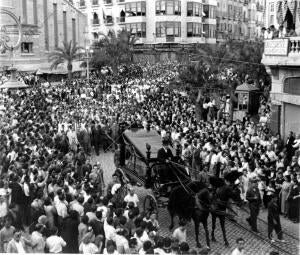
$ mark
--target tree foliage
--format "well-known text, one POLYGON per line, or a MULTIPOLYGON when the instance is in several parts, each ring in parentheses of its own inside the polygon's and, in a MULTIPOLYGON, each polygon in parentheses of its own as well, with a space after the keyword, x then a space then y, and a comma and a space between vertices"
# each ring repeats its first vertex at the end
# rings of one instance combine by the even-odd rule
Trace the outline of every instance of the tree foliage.
POLYGON ((92 66, 96 69, 100 71, 103 66, 107 66, 111 67, 114 72, 117 72, 118 68, 120 65, 132 63, 133 57, 133 46, 137 40, 137 38, 132 36, 130 31, 122 30, 117 33, 110 31, 107 35, 100 33, 101 39, 93 45, 94 49, 95 49, 95 53, 91 61, 92 66))
POLYGON ((181 81, 191 84, 193 87, 204 88, 222 88, 232 90, 239 84, 244 83, 246 75, 250 78, 246 81, 253 83, 257 86, 270 83, 270 78, 266 71, 264 66, 261 62, 263 51, 263 44, 260 42, 248 42, 246 41, 242 42, 228 41, 224 43, 213 45, 202 45, 197 48, 197 52, 191 56, 194 62, 182 70, 179 77, 181 81))
POLYGON ((73 42, 72 40, 68 42, 63 41, 63 47, 59 47, 49 54, 48 58, 51 63, 50 69, 56 69, 60 64, 67 63, 68 77, 70 81, 72 77, 73 61, 74 61, 80 58, 82 54, 81 52, 83 48, 79 46, 76 42, 73 42))

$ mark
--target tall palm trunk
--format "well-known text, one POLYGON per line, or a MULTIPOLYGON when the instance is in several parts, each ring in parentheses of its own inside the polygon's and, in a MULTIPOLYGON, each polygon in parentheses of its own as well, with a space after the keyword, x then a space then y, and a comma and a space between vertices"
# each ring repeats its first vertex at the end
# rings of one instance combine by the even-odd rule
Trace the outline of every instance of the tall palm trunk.
POLYGON ((72 77, 72 67, 73 69, 72 63, 69 62, 67 65, 68 74, 68 78, 69 82, 71 81, 72 77))

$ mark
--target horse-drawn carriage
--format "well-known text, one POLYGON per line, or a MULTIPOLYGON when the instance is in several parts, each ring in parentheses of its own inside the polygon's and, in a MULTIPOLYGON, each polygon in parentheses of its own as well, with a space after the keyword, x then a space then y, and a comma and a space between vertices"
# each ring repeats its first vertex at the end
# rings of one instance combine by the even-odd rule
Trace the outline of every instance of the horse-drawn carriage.
POLYGON ((199 224, 202 223, 205 230, 207 245, 209 248, 209 237, 207 225, 208 214, 212 214, 212 240, 215 240, 214 233, 216 218, 220 218, 220 222, 222 229, 225 245, 228 245, 225 230, 225 216, 228 215, 226 211, 230 208, 228 201, 231 199, 237 203, 241 202, 239 191, 235 184, 235 180, 241 175, 236 171, 232 172, 228 174, 226 180, 216 177, 210 177, 210 188, 205 182, 191 180, 187 170, 180 158, 181 149, 179 145, 171 146, 173 157, 171 161, 162 161, 157 156, 158 152, 162 147, 162 138, 156 131, 152 130, 127 130, 123 132, 120 151, 120 163, 122 171, 130 181, 141 185, 150 190, 150 194, 147 195, 144 200, 143 208, 145 213, 157 212, 159 207, 163 207, 167 206, 170 214, 171 223, 170 228, 173 228, 173 219, 176 214, 180 218, 193 219, 195 225, 195 229, 197 246, 201 246, 199 240, 199 224), (201 204, 197 206, 196 200, 201 204))
POLYGON ((123 133, 123 137, 121 147, 120 164, 122 169, 130 181, 146 187, 147 189, 151 189, 151 194, 147 195, 144 201, 144 210, 146 211, 157 210, 157 206, 166 206, 168 197, 172 188, 181 184, 184 185, 191 181, 188 174, 183 166, 179 156, 180 150, 179 146, 170 147, 173 155, 172 161, 167 163, 160 160, 157 156, 158 150, 162 148, 162 138, 156 131, 152 130, 149 131, 142 129, 136 130, 127 130, 123 133))

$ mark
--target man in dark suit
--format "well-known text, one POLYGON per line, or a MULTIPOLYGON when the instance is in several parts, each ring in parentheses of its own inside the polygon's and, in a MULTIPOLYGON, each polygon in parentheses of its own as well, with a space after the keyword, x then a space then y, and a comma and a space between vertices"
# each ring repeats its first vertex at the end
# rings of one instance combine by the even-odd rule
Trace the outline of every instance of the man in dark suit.
POLYGON ((246 219, 250 225, 253 232, 258 232, 257 227, 257 218, 259 213, 259 209, 262 201, 261 200, 260 193, 258 189, 258 181, 256 177, 255 177, 250 180, 251 185, 248 189, 246 193, 246 199, 248 200, 249 204, 250 213, 250 217, 246 219))
POLYGON ((272 233, 275 228, 275 231, 279 240, 280 241, 284 242, 284 240, 282 238, 282 230, 281 226, 280 219, 278 204, 278 198, 276 194, 275 195, 275 190, 270 190, 268 191, 273 193, 269 196, 271 196, 271 200, 268 204, 268 238, 269 238, 271 242, 275 242, 275 241, 272 236, 272 233))
POLYGON ((157 154, 157 158, 162 165, 159 167, 158 171, 160 175, 161 181, 164 182, 168 180, 170 176, 169 170, 170 171, 171 171, 170 162, 171 162, 173 158, 173 154, 170 148, 169 147, 169 141, 164 139, 162 143, 163 147, 158 150, 157 154))

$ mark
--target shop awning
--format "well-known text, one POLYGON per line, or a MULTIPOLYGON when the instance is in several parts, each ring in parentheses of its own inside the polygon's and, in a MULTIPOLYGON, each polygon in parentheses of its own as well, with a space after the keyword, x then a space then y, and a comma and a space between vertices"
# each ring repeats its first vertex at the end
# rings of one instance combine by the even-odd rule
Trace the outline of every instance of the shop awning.
MULTIPOLYGON (((37 75, 46 74, 67 74, 68 72, 67 68, 67 64, 65 63, 61 65, 59 65, 56 69, 52 69, 51 71, 50 67, 43 68, 39 68, 36 73, 37 75)), ((83 63, 80 61, 76 61, 78 62, 73 62, 73 67, 72 72, 80 72, 85 70, 79 66, 83 63)))

